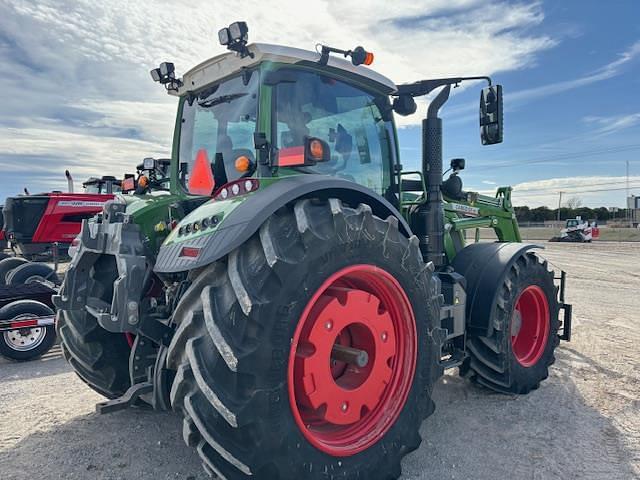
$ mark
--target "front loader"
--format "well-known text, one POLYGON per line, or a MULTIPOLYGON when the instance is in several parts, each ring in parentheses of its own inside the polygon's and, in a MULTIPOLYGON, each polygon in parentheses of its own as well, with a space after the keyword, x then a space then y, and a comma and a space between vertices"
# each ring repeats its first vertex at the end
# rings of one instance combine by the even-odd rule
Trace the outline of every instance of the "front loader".
POLYGON ((61 311, 57 325, 64 355, 84 382, 109 399, 97 407, 102 414, 145 401, 157 409, 173 409, 183 417, 183 440, 198 451, 207 472, 225 479, 387 479, 401 476, 400 459, 419 446, 421 421, 433 412, 432 389, 445 369, 457 367, 462 375, 489 389, 512 394, 529 393, 546 378, 560 339, 570 339, 571 308, 564 301, 564 273, 556 279, 533 245, 521 244, 509 187, 499 188, 494 198, 464 191, 460 174, 465 160, 452 160, 453 173, 443 182, 442 120, 437 116, 452 87, 469 80, 490 83, 481 93, 481 140, 488 145, 502 142, 502 89, 486 77, 445 78, 400 85, 367 68, 374 56, 361 47, 348 51, 322 45, 318 52, 264 44, 248 44, 246 23, 237 22, 219 32, 219 41, 231 51, 202 63, 177 79, 173 65, 165 62, 150 75, 179 99, 168 191, 149 190, 139 195, 115 197, 97 218, 84 221, 79 244, 55 304, 61 311), (407 172, 400 162, 394 116, 415 113, 415 99, 438 90, 422 123, 423 150, 421 171, 407 172), (496 231, 498 243, 466 242, 483 227, 496 231))

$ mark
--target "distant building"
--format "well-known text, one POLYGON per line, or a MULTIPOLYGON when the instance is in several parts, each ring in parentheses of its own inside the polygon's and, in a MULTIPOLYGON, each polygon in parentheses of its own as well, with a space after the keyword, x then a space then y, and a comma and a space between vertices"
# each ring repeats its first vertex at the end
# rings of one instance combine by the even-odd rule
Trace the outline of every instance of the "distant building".
POLYGON ((631 196, 627 198, 627 207, 630 211, 631 219, 634 226, 640 225, 640 196, 631 195, 631 196))

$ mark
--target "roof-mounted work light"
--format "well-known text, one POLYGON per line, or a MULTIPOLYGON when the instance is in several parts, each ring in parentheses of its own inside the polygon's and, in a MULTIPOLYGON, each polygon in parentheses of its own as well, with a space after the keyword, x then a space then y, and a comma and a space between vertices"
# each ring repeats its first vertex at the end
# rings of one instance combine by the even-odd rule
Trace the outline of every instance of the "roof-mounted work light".
POLYGON ((249 56, 253 58, 253 53, 250 52, 247 47, 248 39, 248 27, 246 22, 242 21, 232 23, 229 27, 220 29, 218 33, 219 41, 221 45, 226 46, 229 50, 238 52, 242 58, 249 56))
POLYGON ((173 63, 169 62, 162 62, 159 67, 151 70, 150 72, 151 76, 154 81, 164 85, 167 90, 172 90, 176 91, 184 84, 181 80, 175 78, 175 67, 173 63))

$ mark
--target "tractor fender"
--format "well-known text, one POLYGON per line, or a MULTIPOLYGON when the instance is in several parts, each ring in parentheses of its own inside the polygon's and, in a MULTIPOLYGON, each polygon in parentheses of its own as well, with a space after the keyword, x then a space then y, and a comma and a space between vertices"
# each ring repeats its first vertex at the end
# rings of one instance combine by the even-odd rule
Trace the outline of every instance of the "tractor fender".
POLYGON ((472 335, 490 336, 493 329, 491 322, 494 306, 504 281, 511 267, 522 254, 530 250, 544 248, 538 245, 518 243, 497 243, 477 243, 468 245, 457 254, 452 264, 455 272, 464 276, 466 281, 467 300, 466 311, 466 324, 468 333, 472 335))
POLYGON ((279 209, 297 200, 310 197, 319 198, 338 198, 348 204, 356 205, 364 202, 370 206, 374 214, 382 218, 393 216, 397 218, 400 231, 408 237, 412 235, 409 225, 398 210, 388 201, 380 195, 365 187, 345 179, 313 174, 306 174, 286 177, 262 188, 250 195, 225 218, 219 229, 209 235, 199 237, 193 240, 188 240, 164 245, 160 248, 154 268, 155 273, 174 273, 188 271, 208 265, 222 258, 241 245, 256 233, 265 220, 279 209), (195 258, 179 256, 185 246, 199 249, 199 255, 195 258))

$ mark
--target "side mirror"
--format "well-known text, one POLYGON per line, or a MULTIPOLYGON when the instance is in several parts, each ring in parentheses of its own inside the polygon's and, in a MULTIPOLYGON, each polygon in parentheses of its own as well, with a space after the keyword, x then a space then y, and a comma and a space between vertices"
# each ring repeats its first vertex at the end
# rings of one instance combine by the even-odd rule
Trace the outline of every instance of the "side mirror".
POLYGON ((503 142, 503 108, 502 85, 493 85, 483 89, 481 92, 479 113, 481 140, 483 145, 491 145, 503 142))
POLYGON ((414 99, 411 95, 400 95, 394 99, 392 107, 394 111, 398 114, 402 116, 407 116, 415 113, 417 109, 417 105, 414 99))

